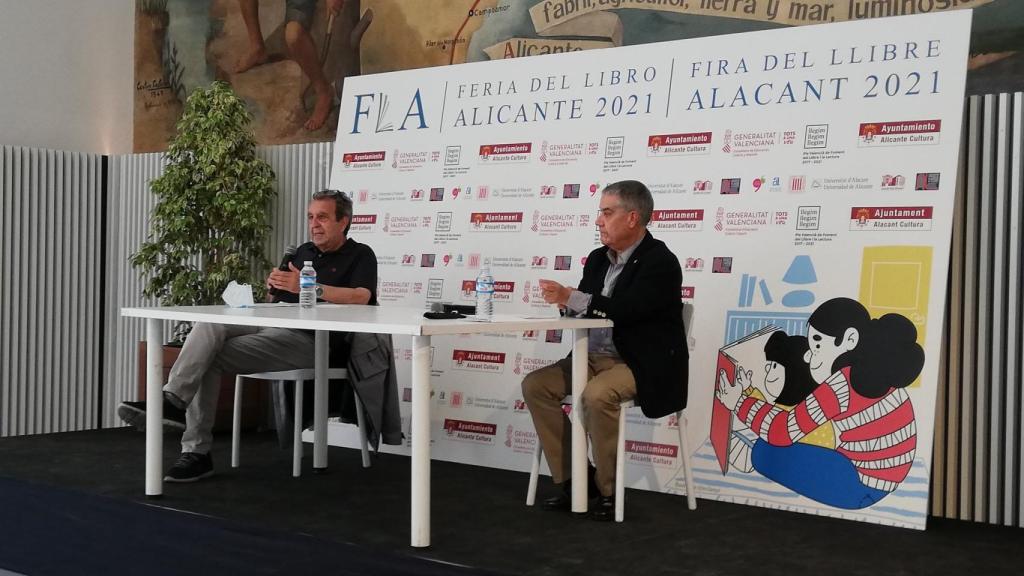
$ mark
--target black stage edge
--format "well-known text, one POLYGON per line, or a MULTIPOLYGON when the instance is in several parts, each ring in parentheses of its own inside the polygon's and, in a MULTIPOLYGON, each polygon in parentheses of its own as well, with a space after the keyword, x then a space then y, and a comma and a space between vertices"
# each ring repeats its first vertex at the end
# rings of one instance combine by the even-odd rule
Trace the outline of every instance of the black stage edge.
MULTIPOLYGON (((403 574, 646 575, 671 574, 731 575, 1019 574, 1015 558, 1024 534, 1020 529, 936 519, 922 532, 703 500, 690 512, 682 497, 628 490, 625 523, 599 523, 524 505, 527 474, 433 461, 432 466, 432 546, 424 551, 409 548, 409 459, 397 456, 376 456, 372 469, 362 469, 357 450, 330 448, 330 471, 312 475, 311 446, 307 445, 302 478, 291 478, 290 452, 279 450, 273 433, 252 433, 242 436, 242 468, 230 469, 230 438, 218 437, 213 457, 218 476, 193 484, 166 484, 162 500, 144 498, 144 436, 126 429, 0 438, 0 568, 27 574, 403 574)), ((176 459, 180 446, 170 437, 165 444, 165 467, 176 459)))

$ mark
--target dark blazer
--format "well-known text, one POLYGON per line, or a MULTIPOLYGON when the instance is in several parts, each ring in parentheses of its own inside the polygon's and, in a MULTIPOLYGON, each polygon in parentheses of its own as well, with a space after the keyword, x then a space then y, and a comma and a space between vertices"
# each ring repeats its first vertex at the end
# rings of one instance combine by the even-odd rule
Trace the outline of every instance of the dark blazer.
POLYGON ((688 370, 688 355, 682 314, 681 289, 682 275, 679 261, 664 243, 647 232, 619 275, 611 297, 601 296, 605 275, 610 264, 607 254, 608 248, 603 246, 591 252, 584 267, 583 274, 578 290, 593 296, 585 316, 607 318, 613 321, 613 343, 634 376, 637 388, 637 401, 646 417, 657 418, 685 408, 687 400, 688 370))

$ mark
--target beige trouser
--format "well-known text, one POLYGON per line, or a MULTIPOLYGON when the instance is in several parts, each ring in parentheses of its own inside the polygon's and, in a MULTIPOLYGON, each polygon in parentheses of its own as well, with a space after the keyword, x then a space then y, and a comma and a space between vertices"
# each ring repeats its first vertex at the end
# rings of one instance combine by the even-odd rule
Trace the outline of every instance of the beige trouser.
MULTIPOLYGON (((583 425, 590 437, 596 474, 595 481, 602 495, 611 496, 614 492, 616 452, 620 403, 636 397, 636 387, 633 374, 621 359, 607 356, 591 355, 588 359, 588 381, 581 400, 583 425)), ((540 441, 555 483, 560 485, 571 477, 571 430, 569 421, 562 409, 561 400, 571 392, 571 359, 567 358, 532 372, 525 377, 522 384, 524 398, 529 408, 540 441)))
POLYGON ((182 437, 182 452, 209 453, 213 438, 212 430, 215 419, 222 373, 243 374, 272 371, 314 368, 314 335, 306 331, 281 328, 262 328, 249 326, 196 323, 186 340, 180 354, 171 371, 164 390, 173 394, 187 405, 186 418, 186 429, 182 437))

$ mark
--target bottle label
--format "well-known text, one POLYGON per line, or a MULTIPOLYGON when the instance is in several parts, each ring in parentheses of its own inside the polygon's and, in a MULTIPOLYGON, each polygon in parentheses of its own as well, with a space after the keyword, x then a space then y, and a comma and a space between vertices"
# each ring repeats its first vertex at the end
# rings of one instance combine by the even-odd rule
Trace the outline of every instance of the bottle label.
POLYGON ((476 281, 476 292, 481 294, 486 293, 493 293, 494 289, 493 283, 482 281, 476 281))
POLYGON ((316 276, 300 276, 300 288, 315 288, 316 282, 316 276))

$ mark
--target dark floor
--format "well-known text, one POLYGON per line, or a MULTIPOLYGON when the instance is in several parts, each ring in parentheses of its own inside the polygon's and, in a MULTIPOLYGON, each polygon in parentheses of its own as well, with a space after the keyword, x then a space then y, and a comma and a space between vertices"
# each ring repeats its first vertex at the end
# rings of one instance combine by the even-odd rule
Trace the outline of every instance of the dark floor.
MULTIPOLYGON (((627 490, 626 522, 604 524, 524 506, 526 474, 435 461, 432 465, 432 546, 424 551, 409 548, 409 459, 386 455, 375 458, 373 468, 362 469, 358 451, 331 447, 329 474, 310 474, 311 447, 307 445, 304 476, 292 479, 289 452, 279 450, 272 434, 250 434, 243 437, 241 469, 229 468, 229 438, 219 438, 214 458, 218 476, 190 485, 165 484, 164 498, 154 501, 143 497, 144 437, 127 429, 108 430, 0 439, 0 477, 27 483, 40 491, 48 486, 104 497, 128 508, 139 502, 212 516, 236 527, 309 537, 329 548, 331 542, 357 544, 360 550, 396 557, 421 557, 509 574, 550 575, 692 574, 709 575, 769 574, 862 575, 877 574, 1018 574, 1016 559, 1024 533, 1019 529, 932 519, 927 531, 919 532, 699 499, 697 511, 689 511, 682 497, 627 490)), ((178 443, 169 438, 165 446, 166 467, 177 457, 178 443)), ((0 519, 10 522, 10 510, 0 509, 0 519)), ((302 554, 316 554, 316 546, 309 545, 302 554)), ((0 568, 4 568, 4 551, 0 541, 0 568)))

